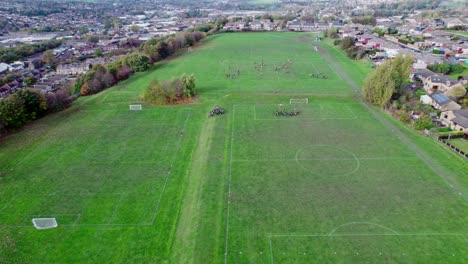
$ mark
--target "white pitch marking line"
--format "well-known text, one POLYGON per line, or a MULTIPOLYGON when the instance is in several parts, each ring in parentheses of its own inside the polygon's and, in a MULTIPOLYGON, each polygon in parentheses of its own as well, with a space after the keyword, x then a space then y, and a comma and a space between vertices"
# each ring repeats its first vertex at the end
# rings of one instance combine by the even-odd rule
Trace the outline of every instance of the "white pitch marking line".
MULTIPOLYGON (((165 178, 165 181, 158 202, 157 206, 155 210, 152 218, 151 225, 154 224, 155 221, 158 214, 159 208, 163 197, 165 193, 165 189, 166 189, 169 178, 172 172, 172 168, 175 161, 176 160, 180 150, 182 144, 183 138, 184 137, 180 137, 177 144, 176 150, 174 154, 174 157, 170 165, 171 170, 169 170, 165 178)), ((190 110, 187 115, 184 122, 183 126, 181 130, 185 132, 188 121, 190 119, 192 112, 193 111, 189 108, 190 110)))
POLYGON ((278 237, 351 237, 372 236, 459 236, 463 238, 464 238, 464 235, 460 233, 400 233, 396 234, 392 233, 352 233, 348 234, 295 234, 274 234, 270 235, 271 238, 278 237))
POLYGON ((125 196, 125 193, 121 194, 118 202, 115 207, 111 216, 108 222, 109 225, 112 222, 116 212, 117 212, 118 207, 120 206, 121 202, 122 201, 124 196, 125 196))
POLYGON ((270 252, 271 264, 274 264, 274 259, 273 252, 272 241, 271 237, 272 238, 270 235, 269 238, 270 252))
POLYGON ((230 153, 229 170, 228 179, 227 186, 228 184, 227 204, 226 217, 225 238, 225 252, 224 263, 226 264, 228 260, 227 259, 228 250, 229 236, 229 228, 230 206, 231 188, 232 166, 233 149, 234 139, 234 130, 235 114, 235 110, 236 106, 234 105, 233 104, 232 111, 231 132, 230 153))
POLYGON ((343 227, 356 224, 364 224, 368 225, 375 226, 385 229, 395 234, 399 235, 399 233, 392 229, 385 226, 370 222, 352 222, 348 223, 341 225, 334 229, 329 233, 329 235, 333 235, 337 230, 343 227))

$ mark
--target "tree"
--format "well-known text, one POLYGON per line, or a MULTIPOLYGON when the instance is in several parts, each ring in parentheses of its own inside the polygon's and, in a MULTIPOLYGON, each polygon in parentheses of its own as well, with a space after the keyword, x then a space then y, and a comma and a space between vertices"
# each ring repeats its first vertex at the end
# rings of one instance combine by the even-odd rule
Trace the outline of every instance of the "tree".
POLYGON ((105 88, 107 88, 113 86, 116 82, 116 80, 114 76, 110 73, 105 73, 102 78, 102 82, 105 88))
POLYGON ((66 91, 62 89, 58 89, 55 93, 56 101, 56 111, 58 111, 62 110, 66 108, 70 105, 71 102, 69 92, 66 91))
POLYGON ((84 27, 83 27, 79 29, 79 33, 82 35, 84 35, 88 33, 89 32, 88 28, 84 27))
POLYGON ((16 93, 11 95, 6 98, 0 100, 0 122, 8 129, 16 129, 21 127, 27 122, 26 115, 26 111, 24 106, 24 102, 20 99, 16 93))
POLYGON ((446 93, 447 96, 457 99, 459 99, 465 96, 467 92, 467 91, 463 85, 461 84, 457 84, 455 85, 449 89, 446 93))
POLYGON ((376 68, 373 72, 370 73, 364 84, 363 96, 366 101, 375 105, 382 107, 386 105, 394 93, 398 92, 405 79, 407 79, 410 72, 413 59, 407 56, 399 56, 392 60, 388 60, 384 63, 376 68))
POLYGON ((170 55, 170 51, 168 45, 165 41, 161 41, 157 43, 155 47, 156 55, 155 59, 157 60, 161 60, 168 57, 170 55))
POLYGON ((105 88, 103 83, 102 82, 102 78, 104 75, 105 74, 99 72, 95 74, 94 78, 90 79, 92 80, 87 81, 87 84, 89 88, 91 93, 93 94, 97 93, 101 91, 105 88))
POLYGON ((131 69, 126 65, 122 65, 118 71, 116 75, 117 80, 119 81, 128 79, 133 73, 131 69))
POLYGON ((414 123, 414 128, 419 131, 426 129, 428 129, 432 127, 433 126, 432 121, 429 115, 425 114, 422 114, 414 123))
POLYGON ((55 93, 51 92, 47 92, 45 98, 46 96, 47 107, 49 112, 55 112, 57 109, 57 99, 55 95, 55 93))
POLYGON ((354 45, 354 39, 351 37, 345 37, 341 42, 341 48, 344 50, 346 50, 350 48, 354 45))
POLYGON ((28 77, 24 79, 24 83, 29 87, 35 84, 38 81, 33 77, 28 77))
POLYGON ((132 25, 130 29, 131 29, 132 32, 137 33, 140 31, 140 27, 137 25, 132 25))
POLYGON ((450 64, 450 74, 454 74, 461 73, 464 71, 465 67, 459 64, 450 64))
POLYGON ((409 76, 413 62, 413 59, 409 56, 398 56, 393 60, 391 62, 392 66, 391 71, 392 69, 392 73, 395 83, 395 91, 399 91, 401 86, 404 82, 406 80, 410 77, 409 76))
POLYGON ((95 35, 92 35, 87 38, 87 43, 92 44, 93 44, 93 45, 98 43, 99 41, 99 37, 95 35))
POLYGON ((95 57, 102 57, 103 54, 103 50, 101 48, 97 48, 95 51, 95 57))
POLYGON ((133 53, 125 57, 125 64, 130 67, 130 69, 134 72, 140 72, 148 70, 151 64, 149 59, 146 55, 139 53, 133 53))
POLYGON ((35 70, 36 69, 40 69, 43 65, 43 61, 40 59, 35 59, 31 62, 35 70))
POLYGON ((432 71, 438 73, 446 74, 450 73, 450 64, 446 63, 435 63, 437 64, 429 65, 427 68, 432 71))
POLYGON ((188 75, 184 73, 181 78, 182 79, 183 87, 183 93, 184 97, 188 97, 189 98, 196 95, 197 94, 195 82, 195 79, 193 75, 194 74, 188 75))
POLYGON ((385 31, 383 29, 379 28, 375 28, 374 27, 373 32, 378 34, 380 38, 381 37, 385 35, 385 31))
POLYGON ((43 57, 42 60, 44 64, 51 67, 55 69, 55 68, 57 65, 56 57, 55 56, 52 51, 53 50, 48 50, 43 53, 43 57))
POLYGON ((325 30, 325 37, 331 38, 334 39, 332 38, 337 38, 338 36, 337 29, 333 27, 329 28, 326 32, 325 30))
POLYGON ((91 92, 91 91, 87 82, 85 83, 81 86, 80 93, 81 96, 85 96, 90 94, 91 92))
POLYGON ((163 81, 160 83, 156 80, 154 80, 149 84, 142 97, 144 101, 151 103, 158 104, 165 104, 163 103, 171 104, 176 102, 182 100, 193 97, 196 93, 195 82, 195 78, 191 75, 184 74, 179 78, 175 78, 171 80, 167 81, 163 81))
POLYGON ((364 85, 363 95, 365 100, 370 103, 376 105, 380 107, 384 107, 388 102, 391 98, 395 90, 395 81, 393 80, 391 68, 390 61, 386 62, 378 67, 372 72, 369 75, 366 79, 364 85))
POLYGON ((117 74, 122 65, 122 62, 119 60, 112 62, 106 64, 106 68, 107 72, 108 72, 112 74, 116 77, 117 74))
POLYGON ((165 94, 161 85, 156 79, 153 79, 148 86, 143 95, 143 100, 150 103, 159 104, 165 103, 165 94))
POLYGON ((16 93, 16 95, 21 102, 23 102, 24 112, 24 117, 26 121, 31 121, 43 116, 47 110, 47 102, 44 94, 42 94, 37 91, 33 89, 23 89, 16 93))

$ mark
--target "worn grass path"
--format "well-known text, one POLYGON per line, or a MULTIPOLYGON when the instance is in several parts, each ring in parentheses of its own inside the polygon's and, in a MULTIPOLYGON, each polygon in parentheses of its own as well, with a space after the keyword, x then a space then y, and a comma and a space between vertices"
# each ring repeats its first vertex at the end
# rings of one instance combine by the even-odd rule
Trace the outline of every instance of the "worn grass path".
MULTIPOLYGON (((318 49, 320 49, 324 58, 332 65, 334 69, 350 86, 354 91, 356 97, 367 110, 380 122, 394 134, 406 145, 430 168, 446 182, 448 188, 452 189, 455 194, 460 196, 467 201, 467 189, 465 185, 460 184, 456 177, 452 172, 448 170, 433 158, 422 150, 408 138, 406 134, 401 131, 399 127, 384 117, 381 111, 363 102, 360 96, 361 94, 361 88, 355 81, 341 66, 336 59, 339 55, 332 56, 329 51, 331 47, 323 48, 323 46, 318 49)), ((454 155, 454 159, 462 159, 454 155)))

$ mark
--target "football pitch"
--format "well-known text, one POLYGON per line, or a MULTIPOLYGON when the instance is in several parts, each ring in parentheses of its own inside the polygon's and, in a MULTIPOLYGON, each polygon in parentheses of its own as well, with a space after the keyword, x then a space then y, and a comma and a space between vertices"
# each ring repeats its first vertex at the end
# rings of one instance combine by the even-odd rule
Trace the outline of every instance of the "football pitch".
POLYGON ((357 96, 359 87, 370 68, 368 64, 348 60, 343 53, 327 43, 316 43, 314 33, 237 33, 214 35, 199 47, 157 65, 149 72, 138 74, 116 86, 97 95, 78 99, 70 109, 38 121, 0 143, 0 237, 10 238, 0 243, 0 263, 416 263, 464 263, 467 258, 467 208, 468 162, 436 141, 428 139, 393 121, 380 111, 361 102, 357 96), (171 106, 152 106, 143 104, 143 111, 129 111, 128 104, 141 103, 139 97, 152 78, 168 79, 186 72, 195 74, 200 95, 192 104, 171 106), (57 218, 58 227, 50 230, 35 230, 31 218, 57 218), (208 118, 207 113, 216 105, 226 108, 226 115, 208 118), (300 113, 296 116, 276 116, 274 111, 283 109, 300 113), (290 99, 308 98, 308 103, 290 104, 290 99))

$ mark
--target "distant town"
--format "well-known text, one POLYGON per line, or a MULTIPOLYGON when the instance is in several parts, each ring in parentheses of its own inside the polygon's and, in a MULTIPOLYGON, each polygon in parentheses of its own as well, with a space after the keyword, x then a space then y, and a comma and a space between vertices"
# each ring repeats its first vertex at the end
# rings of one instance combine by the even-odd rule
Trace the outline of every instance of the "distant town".
POLYGON ((452 64, 468 65, 468 42, 466 10, 453 8, 444 8, 441 1, 416 1, 406 6, 398 1, 354 1, 345 4, 339 1, 321 2, 282 1, 271 5, 255 5, 240 1, 194 1, 188 6, 185 2, 169 1, 141 1, 129 4, 124 1, 82 2, 70 2, 38 1, 34 8, 30 6, 28 1, 15 0, 4 3, 0 9, 0 97, 4 97, 26 87, 32 87, 47 93, 70 86, 75 78, 89 70, 93 65, 111 62, 137 48, 144 42, 153 38, 162 37, 210 24, 216 24, 218 31, 294 31, 311 32, 336 30, 336 38, 341 39, 351 36, 355 41, 354 45, 363 49, 367 58, 377 65, 400 54, 409 55, 415 59, 414 70, 420 70, 434 64, 448 62, 452 64), (51 48, 38 47, 36 52, 30 52, 36 47, 45 45, 51 48))

